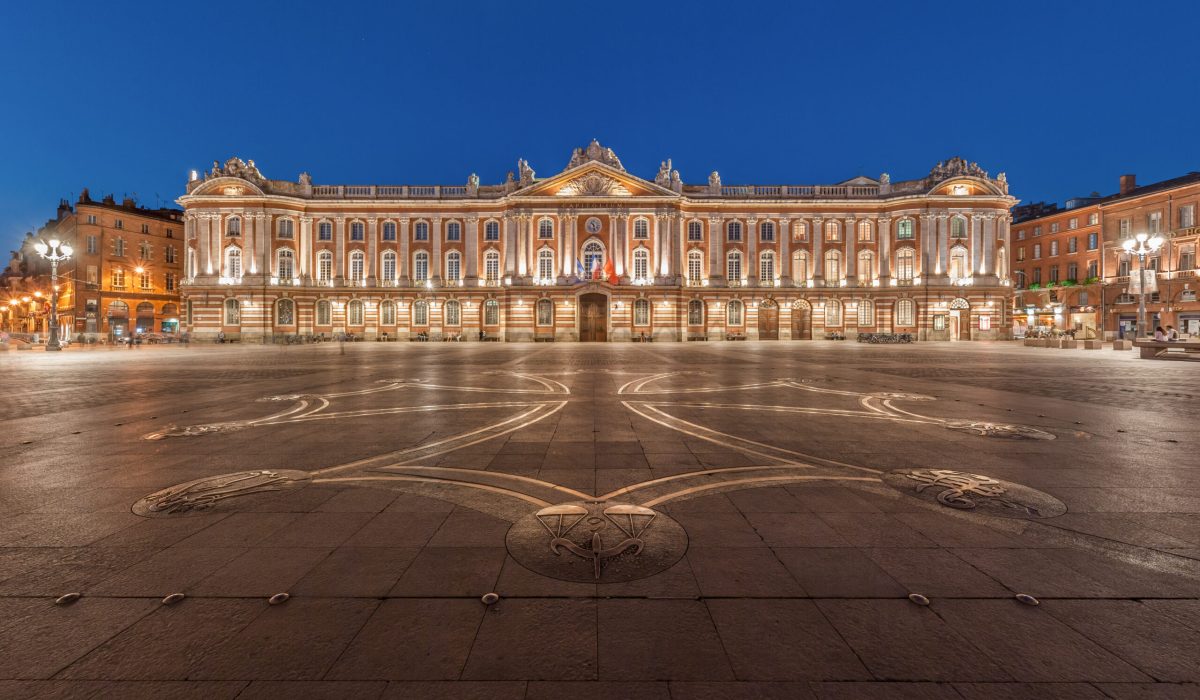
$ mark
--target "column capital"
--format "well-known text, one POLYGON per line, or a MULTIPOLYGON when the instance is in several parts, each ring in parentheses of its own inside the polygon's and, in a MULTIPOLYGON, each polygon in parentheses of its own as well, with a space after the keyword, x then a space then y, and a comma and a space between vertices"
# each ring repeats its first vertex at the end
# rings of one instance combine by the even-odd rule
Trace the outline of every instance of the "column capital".
POLYGON ((465 217, 466 223, 474 225, 478 223, 479 219, 479 215, 469 215, 465 217))

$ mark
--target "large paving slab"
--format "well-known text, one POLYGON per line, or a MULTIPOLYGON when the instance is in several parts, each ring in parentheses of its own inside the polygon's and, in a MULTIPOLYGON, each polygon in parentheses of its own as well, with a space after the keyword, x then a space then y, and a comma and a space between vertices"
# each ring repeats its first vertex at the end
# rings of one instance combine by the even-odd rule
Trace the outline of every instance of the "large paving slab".
POLYGON ((0 697, 457 698, 1057 698, 1196 697, 1200 690, 1200 397, 1192 365, 1138 360, 1132 353, 1034 349, 1003 342, 877 346, 818 341, 625 345, 364 343, 289 347, 175 347, 6 354, 0 361, 0 668, 0 697))

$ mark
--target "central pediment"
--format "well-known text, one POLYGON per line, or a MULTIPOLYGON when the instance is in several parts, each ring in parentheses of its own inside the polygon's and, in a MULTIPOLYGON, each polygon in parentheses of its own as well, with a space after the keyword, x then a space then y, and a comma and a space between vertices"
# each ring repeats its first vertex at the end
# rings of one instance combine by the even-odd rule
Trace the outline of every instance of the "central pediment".
POLYGON ((676 193, 660 186, 632 175, 625 171, 599 161, 588 161, 570 168, 552 177, 537 181, 515 194, 527 196, 616 198, 620 197, 659 197, 664 196, 677 197, 676 193))
POLYGON ((632 192, 623 184, 614 178, 601 173, 592 173, 573 179, 562 185, 555 194, 559 196, 597 196, 601 197, 614 196, 632 196, 632 192))

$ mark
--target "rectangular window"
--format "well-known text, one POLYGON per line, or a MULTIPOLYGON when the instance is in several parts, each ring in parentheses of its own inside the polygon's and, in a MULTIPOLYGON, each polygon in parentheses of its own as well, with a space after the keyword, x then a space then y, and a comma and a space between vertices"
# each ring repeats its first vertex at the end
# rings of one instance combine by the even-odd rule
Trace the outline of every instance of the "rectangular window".
POLYGON ((1097 225, 1099 222, 1099 217, 1098 213, 1091 213, 1088 217, 1088 225, 1097 225))
POLYGON ((1073 253, 1077 252, 1077 245, 1078 239, 1075 237, 1071 237, 1073 238, 1068 239, 1068 252, 1073 253))
POLYGON ((1042 230, 1041 226, 1035 226, 1033 230, 1033 237, 1037 237, 1042 235, 1042 230))
POLYGON ((114 255, 119 256, 125 256, 125 241, 119 237, 114 240, 114 255))
POLYGON ((97 217, 93 214, 89 214, 86 218, 86 223, 93 225, 97 224, 97 217))
POLYGON ((688 279, 693 282, 697 282, 701 280, 702 276, 702 267, 703 263, 702 256, 698 255, 689 255, 688 260, 688 279))
POLYGON ((1017 261, 1025 261, 1025 248, 1020 246, 1017 250, 1017 261))
POLYGON ((1052 283, 1057 283, 1059 280, 1059 265, 1052 265, 1050 268, 1049 277, 1049 281, 1052 283))
POLYGON ((1098 270, 1097 261, 1093 260, 1088 262, 1087 269, 1087 278, 1093 278, 1098 276, 1098 270))
POLYGON ((1121 233, 1121 238, 1127 238, 1129 235, 1129 219, 1121 219, 1117 224, 1119 229, 1121 233))
POLYGON ((1078 281, 1078 267, 1077 263, 1070 263, 1067 267, 1067 279, 1070 280, 1078 281))
POLYGON ((1057 256, 1059 253, 1059 240, 1053 240, 1050 242, 1049 253, 1050 256, 1057 256))
POLYGON ((318 225, 318 234, 317 239, 321 241, 332 241, 332 222, 320 222, 318 225))
POLYGON ((485 224, 485 241, 499 241, 499 224, 495 221, 490 221, 485 224))
POLYGON ((462 236, 461 231, 461 224, 458 222, 449 222, 447 226, 447 232, 446 241, 460 241, 462 236))
POLYGON ((1050 224, 1050 233, 1055 233, 1059 232, 1059 223, 1055 222, 1050 224))
POLYGON ((934 330, 946 330, 946 314, 935 314, 933 317, 933 326, 934 330))
POLYGON ((1190 228, 1195 226, 1195 205, 1180 206, 1179 213, 1179 228, 1190 228))
POLYGON ((142 224, 141 227, 141 233, 146 234, 150 233, 148 224, 142 224))
POLYGON ((278 237, 282 239, 294 239, 294 222, 290 219, 280 219, 278 226, 278 237))
POLYGON ((1017 233, 1017 240, 1025 240, 1025 231, 1023 230, 1018 230, 1017 233))
POLYGON ((1194 260, 1194 254, 1191 250, 1181 252, 1179 260, 1179 270, 1190 270, 1195 267, 1194 260))
POLYGON ((741 261, 740 256, 735 255, 728 257, 727 266, 727 279, 734 281, 740 281, 741 277, 741 261))
MULTIPOLYGON (((897 233, 897 240, 910 240, 914 239, 913 221, 909 219, 906 219, 899 222, 897 233)), ((1019 232, 1019 234, 1023 239, 1023 232, 1019 232)))
POLYGON ((114 224, 115 228, 119 229, 123 229, 123 221, 120 219, 115 219, 114 224))
POLYGON ((172 244, 165 249, 165 262, 170 263, 176 263, 176 252, 175 248, 172 244))
POLYGON ((111 286, 115 289, 124 289, 125 285, 125 274, 123 268, 113 268, 111 275, 111 286))
POLYGON ((1032 278, 1034 284, 1041 284, 1042 280, 1042 271, 1040 267, 1032 269, 1032 278))
POLYGON ((1148 215, 1147 221, 1148 227, 1148 232, 1151 234, 1161 233, 1162 229, 1162 216, 1161 212, 1153 212, 1148 215))
POLYGON ((1131 261, 1128 259, 1123 259, 1118 262, 1118 276, 1124 277, 1128 277, 1130 275, 1131 265, 1131 261))
POLYGON ((86 269, 86 280, 87 284, 93 286, 98 284, 98 267, 90 264, 86 269))
POLYGON ((425 241, 429 240, 429 224, 426 222, 417 222, 414 227, 414 240, 419 241, 425 241))
POLYGON ((95 235, 88 235, 86 238, 86 252, 89 254, 94 254, 98 253, 99 246, 98 245, 98 237, 95 235))
POLYGON ((1087 239, 1087 250, 1096 250, 1098 246, 1098 233, 1089 233, 1087 239))
POLYGON ((1033 259, 1041 259, 1041 244, 1034 244, 1033 249, 1033 259))
POLYGON ((165 287, 167 291, 174 291, 176 287, 176 278, 175 273, 169 272, 165 274, 165 287))
POLYGON ((691 221, 688 225, 688 241, 702 241, 702 224, 698 221, 691 221))
POLYGON ((387 241, 393 241, 397 240, 396 226, 395 222, 385 222, 383 225, 382 240, 387 241))
POLYGON ((355 241, 361 241, 365 240, 365 225, 361 222, 352 222, 350 229, 350 240, 355 241))
POLYGON ((1068 224, 1068 229, 1071 230, 1078 228, 1078 218, 1074 217, 1069 219, 1068 224))
POLYGON ((497 281, 499 277, 499 255, 490 255, 485 258, 485 276, 488 281, 497 281))
POLYGON ((1081 291, 1078 296, 1078 305, 1083 306, 1088 305, 1088 291, 1081 291))

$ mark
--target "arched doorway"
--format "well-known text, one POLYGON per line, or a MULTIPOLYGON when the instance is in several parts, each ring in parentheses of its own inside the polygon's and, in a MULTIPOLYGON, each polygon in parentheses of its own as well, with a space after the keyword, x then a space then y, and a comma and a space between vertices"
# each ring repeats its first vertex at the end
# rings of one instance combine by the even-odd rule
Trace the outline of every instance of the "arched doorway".
POLYGON ((774 300, 766 299, 759 304, 758 313, 758 336, 760 340, 778 340, 779 334, 779 311, 778 306, 774 300))
POLYGON ((581 342, 607 342, 608 313, 608 298, 604 294, 596 293, 589 293, 579 296, 579 338, 581 342))
POLYGON ((792 330, 791 337, 795 340, 812 340, 812 328, 811 307, 807 301, 803 300, 798 300, 793 303, 792 312, 792 330))
POLYGON ((127 304, 118 300, 110 303, 107 310, 107 314, 109 329, 113 335, 119 337, 126 334, 128 328, 129 308, 127 304))
POLYGON ((969 303, 964 298, 957 298, 950 302, 948 320, 949 340, 956 341, 964 339, 970 339, 970 320, 969 303))
POLYGON ((140 333, 154 332, 154 308, 152 303, 148 302, 141 302, 136 308, 136 319, 135 332, 140 333))

